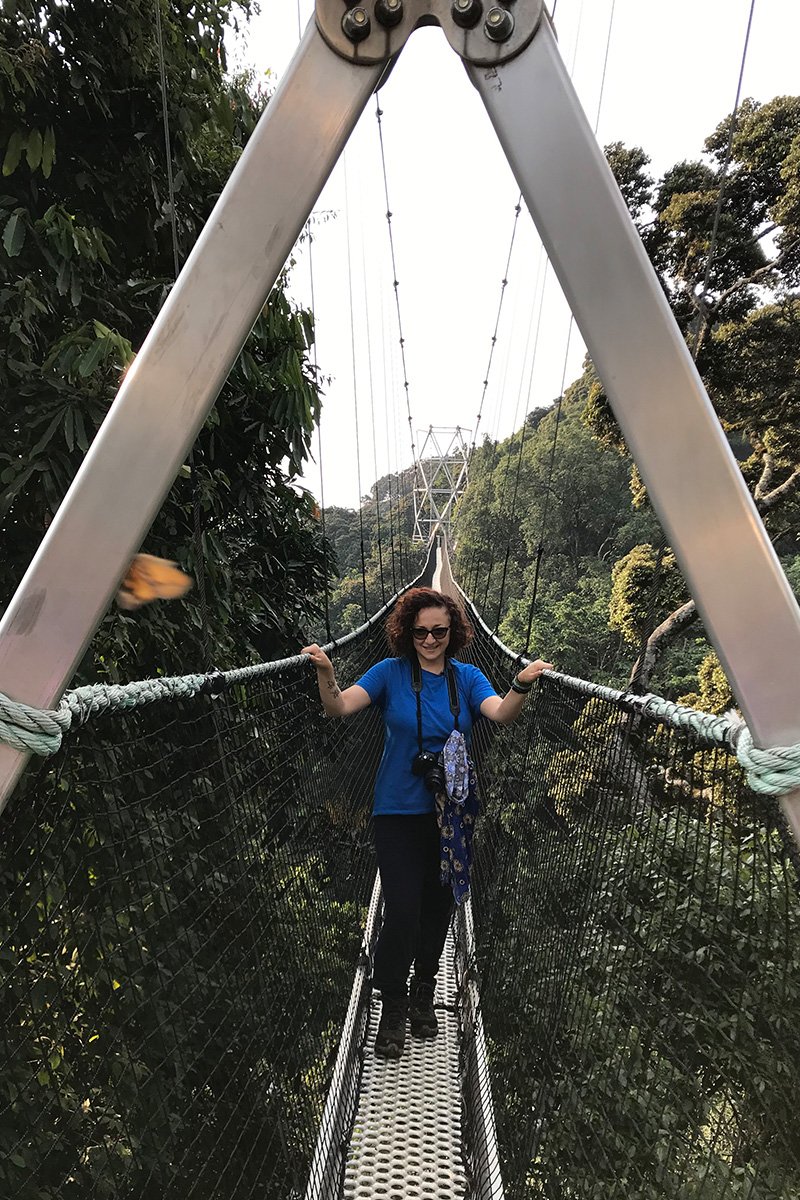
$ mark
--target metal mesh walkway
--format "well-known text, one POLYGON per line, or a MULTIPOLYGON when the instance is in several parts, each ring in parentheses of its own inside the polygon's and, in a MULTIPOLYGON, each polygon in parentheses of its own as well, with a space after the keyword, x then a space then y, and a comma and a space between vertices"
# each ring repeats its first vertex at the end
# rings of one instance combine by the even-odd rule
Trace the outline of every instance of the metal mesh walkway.
POLYGON ((462 1113, 453 935, 450 931, 434 998, 440 1027, 436 1040, 424 1041, 408 1037, 403 1057, 393 1062, 374 1057, 374 1043, 380 1012, 380 1000, 371 999, 360 1097, 347 1156, 343 1193, 345 1200, 371 1200, 378 1197, 388 1200, 461 1200, 467 1193, 467 1180, 462 1155, 462 1113))

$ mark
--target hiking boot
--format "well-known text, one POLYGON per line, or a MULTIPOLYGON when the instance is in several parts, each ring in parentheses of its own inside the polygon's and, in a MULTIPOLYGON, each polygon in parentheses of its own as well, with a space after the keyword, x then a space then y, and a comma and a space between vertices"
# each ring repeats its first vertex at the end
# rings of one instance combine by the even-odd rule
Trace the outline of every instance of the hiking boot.
POLYGON ((381 1015, 375 1041, 374 1050, 375 1055, 387 1059, 397 1059, 401 1057, 404 1048, 406 1031, 407 1001, 404 997, 397 998, 389 997, 383 997, 381 1015))
POLYGON ((430 1039, 436 1037, 438 1030, 438 1023, 434 1010, 433 1004, 435 989, 434 985, 426 982, 412 980, 409 1008, 410 1027, 412 1036, 423 1039, 430 1039))

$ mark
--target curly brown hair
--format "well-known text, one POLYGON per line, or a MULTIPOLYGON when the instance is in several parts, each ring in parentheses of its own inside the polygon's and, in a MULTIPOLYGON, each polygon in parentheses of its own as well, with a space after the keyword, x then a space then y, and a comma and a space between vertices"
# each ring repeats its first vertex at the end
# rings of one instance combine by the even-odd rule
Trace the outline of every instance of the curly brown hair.
POLYGON ((451 597, 429 588, 421 587, 412 589, 401 596, 386 623, 386 632, 392 652, 398 656, 412 656, 414 645, 412 631, 416 617, 422 609, 433 607, 444 607, 450 616, 450 636, 446 651, 447 656, 455 655, 473 639, 473 628, 462 609, 451 597))

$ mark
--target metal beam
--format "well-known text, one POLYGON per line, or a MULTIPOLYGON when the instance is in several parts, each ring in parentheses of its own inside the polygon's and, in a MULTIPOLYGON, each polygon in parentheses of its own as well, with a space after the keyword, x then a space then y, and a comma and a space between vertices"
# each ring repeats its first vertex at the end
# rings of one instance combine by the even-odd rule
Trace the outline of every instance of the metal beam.
MULTIPOLYGON (((355 66, 337 55, 325 44, 312 21, 289 70, 269 104, 136 359, 0 625, 0 690, 14 699, 41 708, 53 707, 71 678, 130 561, 145 536, 254 323, 323 186, 380 76, 381 66, 355 66)), ((0 809, 25 764, 26 756, 0 745, 0 809)))
POLYGON ((800 611, 613 177, 584 114, 558 52, 550 23, 544 20, 527 50, 512 61, 489 69, 466 66, 482 98, 532 214, 624 434, 756 742, 764 748, 800 742, 800 611))

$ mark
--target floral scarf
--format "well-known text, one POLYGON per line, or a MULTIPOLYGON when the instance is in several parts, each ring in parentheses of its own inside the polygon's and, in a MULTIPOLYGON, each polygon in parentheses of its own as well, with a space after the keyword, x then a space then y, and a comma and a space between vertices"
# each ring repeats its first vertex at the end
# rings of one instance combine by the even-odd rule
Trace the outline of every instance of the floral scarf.
POLYGON ((468 756, 464 735, 458 730, 454 730, 445 745, 442 754, 446 790, 436 795, 436 809, 441 841, 441 881, 443 886, 451 886, 456 904, 461 904, 469 892, 472 855, 472 839, 478 808, 477 779, 475 769, 468 756))

